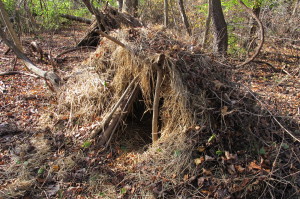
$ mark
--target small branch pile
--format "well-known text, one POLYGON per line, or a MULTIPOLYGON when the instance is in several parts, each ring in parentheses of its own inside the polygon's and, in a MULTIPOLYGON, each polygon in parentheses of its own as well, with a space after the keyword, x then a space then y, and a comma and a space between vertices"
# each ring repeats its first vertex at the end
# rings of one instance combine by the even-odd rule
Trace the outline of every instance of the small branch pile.
MULTIPOLYGON (((84 70, 81 74, 70 79, 59 94, 59 103, 57 109, 53 111, 51 122, 59 131, 64 130, 66 126, 75 131, 84 126, 91 126, 89 138, 97 138, 100 144, 108 145, 114 132, 120 129, 125 119, 131 112, 134 101, 138 100, 137 93, 141 93, 147 110, 152 113, 155 96, 159 95, 158 113, 161 123, 158 129, 160 138, 145 152, 136 159, 135 169, 128 174, 125 182, 130 185, 132 193, 141 194, 150 191, 160 197, 175 196, 179 195, 189 197, 193 195, 202 196, 210 195, 216 198, 256 196, 269 195, 265 191, 271 183, 279 186, 270 176, 281 178, 281 173, 286 171, 287 167, 279 169, 276 165, 278 158, 281 153, 281 148, 271 148, 271 143, 293 142, 283 136, 283 131, 272 121, 272 117, 258 106, 255 98, 250 93, 231 81, 231 69, 214 61, 210 58, 192 50, 192 48, 182 42, 174 40, 161 27, 152 27, 151 29, 139 28, 116 31, 110 34, 126 45, 126 49, 107 39, 103 39, 100 46, 82 66, 91 70, 84 70), (160 66, 162 74, 159 93, 155 92, 159 76, 155 64, 161 55, 165 56, 160 66), (263 156, 256 153, 262 146, 275 151, 268 156, 263 156), (247 181, 239 179, 240 174, 244 176, 247 181), (261 160, 260 166, 253 160, 261 160)), ((294 183, 289 189, 295 191, 294 183)), ((300 166, 298 161, 295 168, 300 166)), ((274 194, 279 194, 273 190, 274 194)))

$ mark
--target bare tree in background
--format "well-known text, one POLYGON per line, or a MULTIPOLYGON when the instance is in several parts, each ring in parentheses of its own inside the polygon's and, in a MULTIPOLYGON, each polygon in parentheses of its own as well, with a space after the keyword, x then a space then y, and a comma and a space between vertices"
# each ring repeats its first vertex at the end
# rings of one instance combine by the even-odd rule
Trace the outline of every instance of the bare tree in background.
POLYGON ((123 4, 122 11, 125 12, 129 13, 131 15, 136 17, 137 16, 138 4, 138 0, 123 0, 123 4))
POLYGON ((168 4, 168 0, 164 0, 164 26, 167 27, 169 22, 168 16, 169 18, 168 13, 168 9, 169 5, 168 4))
POLYGON ((208 15, 206 19, 205 28, 204 36, 203 37, 202 44, 203 48, 204 48, 207 41, 208 35, 209 30, 211 21, 211 6, 212 0, 208 0, 208 15))
POLYGON ((227 24, 226 24, 223 12, 221 5, 221 1, 219 0, 212 0, 211 9, 213 25, 214 33, 214 52, 218 53, 219 54, 226 54, 228 46, 228 41, 227 24))
POLYGON ((188 20, 184 7, 183 0, 178 0, 179 9, 181 14, 182 18, 183 21, 187 31, 190 36, 192 35, 192 33, 188 20))

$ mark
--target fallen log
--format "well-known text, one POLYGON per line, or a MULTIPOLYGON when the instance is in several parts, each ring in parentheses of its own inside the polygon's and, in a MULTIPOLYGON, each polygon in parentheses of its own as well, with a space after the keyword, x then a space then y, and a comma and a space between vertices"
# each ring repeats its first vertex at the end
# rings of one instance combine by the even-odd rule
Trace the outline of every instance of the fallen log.
POLYGON ((39 68, 31 62, 31 60, 23 53, 17 48, 15 44, 14 44, 6 38, 5 34, 1 28, 0 30, 0 36, 7 46, 12 49, 19 59, 23 60, 24 63, 27 69, 36 74, 36 75, 45 79, 47 84, 52 91, 53 91, 61 85, 62 81, 60 77, 55 73, 50 71, 45 71, 39 68))
POLYGON ((61 14, 60 16, 67 19, 83 23, 88 24, 92 24, 92 20, 85 18, 71 15, 65 14, 61 14))

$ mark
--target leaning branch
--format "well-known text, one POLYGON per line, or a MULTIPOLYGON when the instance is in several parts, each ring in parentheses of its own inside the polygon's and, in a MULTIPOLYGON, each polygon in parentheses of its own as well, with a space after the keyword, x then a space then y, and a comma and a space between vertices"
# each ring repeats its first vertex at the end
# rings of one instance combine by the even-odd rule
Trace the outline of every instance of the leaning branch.
POLYGON ((67 19, 79 22, 88 24, 92 24, 92 20, 85 18, 71 15, 65 14, 61 14, 60 16, 67 19))
POLYGON ((48 81, 52 84, 47 86, 49 86, 52 91, 54 86, 56 88, 59 87, 62 82, 61 79, 56 73, 52 72, 44 71, 33 64, 29 58, 17 48, 15 44, 14 44, 6 38, 5 34, 1 28, 0 29, 0 36, 7 46, 13 50, 19 59, 22 59, 27 69, 36 74, 36 75, 45 79, 48 84, 47 80, 48 81))
POLYGON ((255 58, 259 53, 262 48, 264 41, 264 29, 262 23, 255 13, 249 8, 244 4, 242 0, 239 0, 239 2, 244 8, 248 13, 249 14, 257 21, 260 31, 260 40, 261 40, 255 52, 251 57, 247 59, 242 63, 237 66, 239 67, 243 66, 249 63, 255 59, 255 58))

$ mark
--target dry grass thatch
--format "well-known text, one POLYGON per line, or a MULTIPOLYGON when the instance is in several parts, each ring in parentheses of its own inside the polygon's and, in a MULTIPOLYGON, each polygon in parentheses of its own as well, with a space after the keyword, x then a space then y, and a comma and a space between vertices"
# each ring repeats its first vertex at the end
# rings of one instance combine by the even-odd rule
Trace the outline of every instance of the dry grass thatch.
MULTIPOLYGON (((137 83, 142 99, 136 93, 134 101, 142 100, 146 108, 137 111, 147 112, 151 113, 156 79, 156 71, 153 64, 160 54, 164 54, 163 75, 160 97, 160 139, 141 154, 135 156, 134 165, 124 181, 134 188, 136 194, 146 193, 149 188, 158 196, 175 195, 187 196, 196 195, 203 197, 208 193, 217 198, 228 196, 245 197, 249 195, 254 197, 270 193, 266 191, 274 181, 269 180, 267 184, 263 183, 265 178, 254 176, 250 168, 245 177, 250 180, 242 186, 245 181, 238 176, 239 171, 235 166, 245 169, 250 162, 262 158, 257 152, 261 146, 269 146, 273 141, 277 147, 282 141, 291 142, 283 136, 283 132, 276 124, 272 123, 272 118, 256 104, 255 96, 232 82, 230 68, 214 61, 197 50, 192 50, 196 47, 172 39, 162 28, 139 28, 116 31, 112 34, 127 45, 127 49, 123 48, 108 40, 103 39, 98 49, 86 60, 75 74, 66 84, 58 95, 58 105, 52 113, 48 123, 54 126, 56 130, 60 131, 72 129, 77 133, 82 127, 87 127, 89 133, 98 126, 105 120, 132 80, 137 78, 137 83), (215 151, 226 152, 225 156, 217 155, 215 151), (201 163, 194 162, 200 158, 201 163)), ((270 160, 276 162, 281 149, 276 147, 270 156, 270 160)), ((113 116, 118 117, 125 111, 133 110, 133 106, 128 106, 126 110, 119 108, 113 116)), ((261 169, 269 173, 262 176, 271 176, 275 173, 261 169)), ((291 181, 289 189, 297 190, 291 181)), ((278 194, 275 189, 271 194, 278 194)), ((120 117, 124 122, 126 117, 120 117)), ((90 137, 88 133, 82 136, 90 137)))

